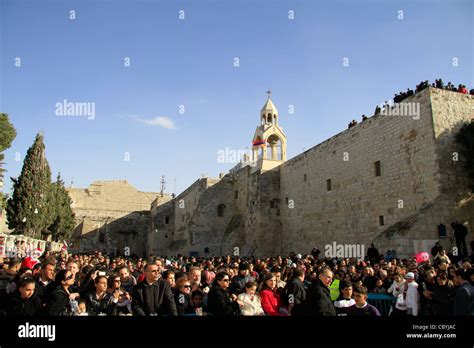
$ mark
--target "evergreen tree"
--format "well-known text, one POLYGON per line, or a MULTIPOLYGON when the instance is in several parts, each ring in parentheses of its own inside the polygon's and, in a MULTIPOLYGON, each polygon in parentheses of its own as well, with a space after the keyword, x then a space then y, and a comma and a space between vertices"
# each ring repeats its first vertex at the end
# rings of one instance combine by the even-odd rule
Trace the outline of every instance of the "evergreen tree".
POLYGON ((15 233, 21 233, 29 237, 40 238, 51 233, 48 229, 53 222, 54 216, 54 207, 50 203, 52 199, 51 184, 51 173, 50 168, 45 156, 45 146, 43 140, 43 135, 38 134, 33 144, 28 150, 25 158, 20 176, 17 178, 11 178, 13 182, 13 193, 7 204, 7 215, 9 228, 14 230, 15 233))
POLYGON ((53 240, 60 241, 69 238, 70 235, 75 226, 74 214, 71 207, 72 201, 65 188, 64 183, 61 179, 60 174, 58 174, 56 182, 52 184, 52 205, 55 209, 55 216, 52 224, 49 229, 51 231, 53 240))
POLYGON ((4 157, 3 151, 4 151, 10 147, 17 134, 15 129, 11 123, 9 122, 8 115, 0 112, 0 181, 2 181, 5 170, 2 168, 4 157))
POLYGON ((474 120, 470 120, 472 122, 464 124, 456 135, 455 142, 461 147, 459 152, 463 160, 463 166, 465 171, 467 175, 470 179, 470 188, 474 193, 474 120))

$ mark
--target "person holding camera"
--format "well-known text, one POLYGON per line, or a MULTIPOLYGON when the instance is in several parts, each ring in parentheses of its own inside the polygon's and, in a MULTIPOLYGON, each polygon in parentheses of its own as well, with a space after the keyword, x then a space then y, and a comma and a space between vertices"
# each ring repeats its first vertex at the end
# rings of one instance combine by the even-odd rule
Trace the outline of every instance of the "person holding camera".
POLYGON ((112 294, 107 293, 107 277, 102 274, 96 277, 94 281, 95 285, 95 291, 87 293, 85 297, 88 311, 89 315, 113 315, 120 296, 120 289, 115 289, 112 294))
POLYGON ((79 297, 79 293, 71 293, 69 289, 74 283, 74 276, 72 272, 65 269, 58 271, 55 280, 52 286, 55 290, 53 290, 51 294, 48 298, 45 310, 46 315, 50 316, 54 316, 71 315, 73 311, 73 302, 79 297))

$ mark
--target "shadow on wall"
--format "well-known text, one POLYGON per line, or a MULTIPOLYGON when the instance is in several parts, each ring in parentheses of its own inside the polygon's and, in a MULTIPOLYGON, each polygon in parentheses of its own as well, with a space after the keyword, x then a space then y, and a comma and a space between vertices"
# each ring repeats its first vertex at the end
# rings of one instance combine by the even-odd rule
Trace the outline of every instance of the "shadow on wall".
POLYGON ((444 248, 448 250, 452 245, 449 239, 451 232, 450 223, 456 221, 466 223, 469 231, 466 241, 468 245, 473 239, 474 217, 474 195, 469 188, 469 178, 464 174, 461 157, 458 161, 453 161, 453 153, 460 151, 454 141, 454 137, 465 122, 458 122, 455 127, 440 134, 437 139, 436 158, 439 169, 437 175, 440 195, 432 201, 425 204, 414 214, 390 226, 376 236, 373 240, 381 250, 400 248, 400 255, 412 256, 414 245, 413 240, 439 240, 437 230, 438 224, 444 224, 447 229, 447 238, 440 240, 444 248), (425 230, 428 226, 428 232, 420 232, 425 230))
POLYGON ((137 211, 115 219, 111 217, 92 219, 85 217, 76 227, 73 231, 71 239, 73 244, 70 249, 74 252, 86 252, 100 250, 108 254, 128 256, 136 255, 141 257, 145 257, 145 250, 147 242, 147 232, 148 230, 150 211, 137 211))
POLYGON ((185 197, 180 195, 173 201, 168 202, 157 208, 153 215, 153 220, 151 225, 150 248, 154 254, 168 255, 185 254, 193 253, 202 256, 218 256, 237 253, 244 256, 254 254, 266 256, 280 251, 282 242, 281 229, 281 218, 279 214, 279 172, 277 168, 263 173, 256 172, 252 173, 250 167, 243 167, 238 175, 226 175, 217 183, 201 191, 192 209, 185 214, 174 215, 176 204, 185 197))

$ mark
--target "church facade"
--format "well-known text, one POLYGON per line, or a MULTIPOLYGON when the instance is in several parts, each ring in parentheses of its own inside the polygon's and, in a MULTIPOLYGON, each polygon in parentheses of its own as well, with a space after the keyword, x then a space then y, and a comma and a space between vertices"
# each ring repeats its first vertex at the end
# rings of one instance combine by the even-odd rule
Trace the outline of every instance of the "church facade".
MULTIPOLYGON (((463 123, 473 120, 474 100, 472 96, 430 87, 402 101, 417 111, 416 115, 394 114, 397 104, 386 113, 377 114, 288 160, 286 156, 287 142, 286 136, 279 124, 279 114, 270 96, 260 112, 259 121, 252 140, 252 158, 246 158, 228 173, 218 178, 201 178, 176 197, 162 204, 156 201, 152 204, 147 242, 149 254, 174 255, 178 253, 208 256, 225 254, 267 256, 293 252, 308 253, 315 245, 321 249, 330 244, 354 244, 367 246, 374 242, 380 251, 395 248, 400 256, 407 256, 430 247, 438 237, 438 225, 443 224, 449 228, 450 222, 458 220, 472 226, 474 222, 474 204, 460 162, 455 155, 454 135, 463 123)), ((449 238, 440 241, 449 249, 449 238)))
POLYGON ((254 255, 259 257, 293 252, 308 253, 315 246, 324 251, 326 245, 346 245, 367 248, 373 241, 381 253, 394 248, 401 257, 412 256, 415 252, 429 250, 438 238, 439 225, 447 226, 448 236, 439 240, 447 250, 453 246, 449 239, 450 223, 457 220, 466 224, 471 232, 467 239, 471 241, 474 222, 474 196, 468 189, 468 178, 464 175, 454 140, 455 135, 462 125, 474 118, 474 96, 429 87, 387 110, 381 112, 292 158, 287 160, 287 138, 280 124, 279 113, 270 96, 259 113, 257 126, 252 139, 252 152, 227 173, 215 178, 204 177, 197 180, 177 197, 161 193, 139 192, 128 183, 119 181, 96 182, 86 189, 69 189, 76 215, 77 225, 72 239, 75 250, 82 251, 100 248, 108 252, 171 256, 179 253, 204 256, 223 255, 254 255))

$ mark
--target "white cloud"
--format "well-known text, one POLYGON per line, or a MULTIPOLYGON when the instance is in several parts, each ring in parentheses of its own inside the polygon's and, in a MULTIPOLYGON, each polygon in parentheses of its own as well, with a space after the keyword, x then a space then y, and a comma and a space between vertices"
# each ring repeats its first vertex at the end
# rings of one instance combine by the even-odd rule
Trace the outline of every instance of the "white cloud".
POLYGON ((176 128, 173 122, 170 118, 162 116, 159 116, 152 119, 147 119, 135 118, 139 121, 145 124, 153 126, 158 126, 169 129, 174 129, 176 128))

